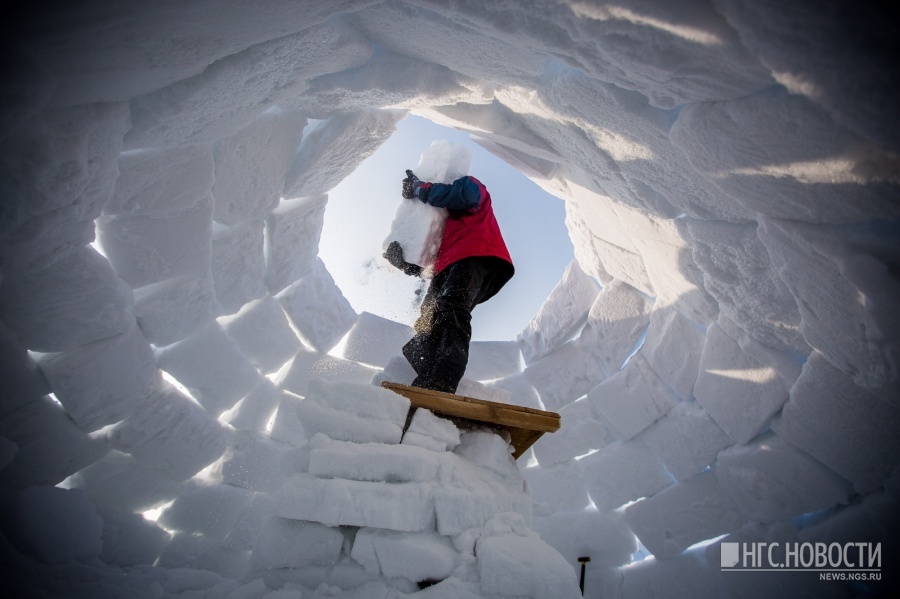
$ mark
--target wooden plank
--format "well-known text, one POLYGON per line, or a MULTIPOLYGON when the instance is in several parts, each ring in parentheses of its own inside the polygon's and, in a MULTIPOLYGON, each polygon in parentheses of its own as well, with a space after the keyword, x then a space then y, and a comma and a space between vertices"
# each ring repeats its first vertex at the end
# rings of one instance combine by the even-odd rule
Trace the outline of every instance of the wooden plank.
POLYGON ((408 398, 412 407, 422 407, 439 414, 489 425, 509 432, 514 450, 514 457, 518 458, 545 432, 554 432, 560 428, 560 416, 556 413, 445 393, 389 382, 383 382, 382 386, 408 398))

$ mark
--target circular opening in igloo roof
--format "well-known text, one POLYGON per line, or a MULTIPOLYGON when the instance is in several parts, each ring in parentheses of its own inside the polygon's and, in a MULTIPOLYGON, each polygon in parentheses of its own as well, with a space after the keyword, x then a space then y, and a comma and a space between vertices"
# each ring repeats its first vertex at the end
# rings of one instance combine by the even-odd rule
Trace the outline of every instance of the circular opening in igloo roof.
POLYGON ((382 244, 389 231, 401 198, 400 189, 405 169, 415 168, 423 151, 435 140, 442 139, 466 146, 473 153, 470 174, 480 179, 491 193, 495 213, 516 267, 516 274, 498 296, 474 309, 472 327, 474 340, 513 340, 538 310, 573 258, 574 250, 565 225, 565 204, 472 140, 468 134, 436 124, 424 118, 410 115, 400 122, 394 135, 342 182, 330 191, 318 254, 356 312, 368 312, 410 325, 418 314, 418 300, 426 285, 421 279, 406 276, 389 265, 382 257, 382 244))

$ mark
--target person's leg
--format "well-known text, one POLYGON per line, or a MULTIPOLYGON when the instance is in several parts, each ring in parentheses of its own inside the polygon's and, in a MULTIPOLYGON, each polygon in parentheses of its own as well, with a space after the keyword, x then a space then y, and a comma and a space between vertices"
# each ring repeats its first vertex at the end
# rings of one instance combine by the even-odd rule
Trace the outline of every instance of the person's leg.
POLYGON ((454 393, 466 369, 471 335, 471 311, 486 295, 490 287, 491 272, 486 261, 480 258, 470 258, 455 263, 442 272, 446 277, 432 296, 433 302, 429 331, 420 337, 420 344, 428 347, 427 357, 421 362, 413 385, 454 393))
POLYGON ((426 376, 433 366, 436 347, 435 340, 431 334, 436 312, 436 297, 440 292, 441 287, 447 276, 448 272, 445 270, 432 280, 420 309, 420 314, 413 326, 415 333, 412 339, 403 346, 402 352, 418 376, 426 376))

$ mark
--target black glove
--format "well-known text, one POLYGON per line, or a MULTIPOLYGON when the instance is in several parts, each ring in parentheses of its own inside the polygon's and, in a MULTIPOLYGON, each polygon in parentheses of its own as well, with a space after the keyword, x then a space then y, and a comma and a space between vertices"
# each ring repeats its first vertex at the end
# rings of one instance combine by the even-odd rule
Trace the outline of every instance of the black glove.
POLYGON ((394 266, 408 275, 413 276, 420 276, 422 268, 417 265, 406 262, 403 258, 403 252, 402 248, 398 242, 392 240, 383 256, 386 260, 394 266))
POLYGON ((402 182, 402 197, 406 199, 412 199, 416 198, 416 184, 419 180, 412 171, 407 169, 406 172, 407 177, 402 182))

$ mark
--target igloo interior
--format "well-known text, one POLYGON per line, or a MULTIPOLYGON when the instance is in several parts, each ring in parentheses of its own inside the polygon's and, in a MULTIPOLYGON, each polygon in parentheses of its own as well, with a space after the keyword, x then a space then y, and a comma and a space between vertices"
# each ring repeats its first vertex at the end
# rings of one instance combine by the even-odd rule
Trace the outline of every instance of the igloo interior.
POLYGON ((822 578, 817 572, 727 572, 722 543, 877 547, 878 568, 896 562, 900 436, 898 320, 898 71, 894 58, 896 9, 877 2, 738 0, 480 2, 465 0, 160 0, 89 0, 4 5, 0 234, 0 350, 3 356, 0 451, 4 588, 26 597, 578 597, 578 557, 587 555, 586 597, 855 597, 897 591, 897 579, 822 578), (409 327, 352 309, 316 254, 329 192, 384 142, 408 113, 461 130, 563 202, 576 258, 518 339, 476 343, 461 392, 559 412, 563 425, 515 464, 502 437, 420 413, 399 444, 406 407, 398 396, 370 383, 405 375, 396 358, 409 327))

